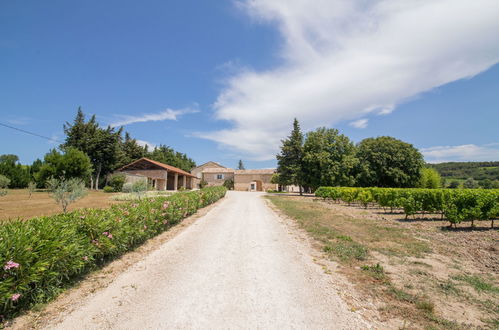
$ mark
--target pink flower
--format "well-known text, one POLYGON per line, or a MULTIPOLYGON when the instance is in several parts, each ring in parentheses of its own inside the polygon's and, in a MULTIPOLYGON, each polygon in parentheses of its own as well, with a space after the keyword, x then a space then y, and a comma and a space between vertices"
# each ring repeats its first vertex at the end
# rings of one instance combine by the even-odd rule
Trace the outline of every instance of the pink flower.
POLYGON ((166 220, 162 222, 164 223, 163 224, 165 225, 169 222, 166 220))
POLYGON ((147 225, 144 225, 144 229, 147 229, 148 228, 147 225))
POLYGON ((162 207, 163 209, 167 209, 168 208, 170 203, 167 201, 168 202, 164 202, 162 207))
POLYGON ((129 214, 129 212, 128 211, 124 211, 124 215, 128 216, 129 214))
POLYGON ((83 259, 85 261, 89 260, 88 259, 88 256, 84 256, 83 259))
POLYGON ((80 216, 80 219, 85 219, 85 216, 80 216))
POLYGON ((93 244, 97 246, 99 245, 99 241, 97 240, 92 240, 92 244, 93 244))
POLYGON ((106 232, 103 232, 103 235, 107 236, 109 234, 106 230, 106 232))
POLYGON ((17 293, 15 295, 14 293, 11 297, 12 302, 13 301, 17 301, 21 296, 21 294, 17 293))
POLYGON ((114 235, 110 234, 109 233, 108 238, 112 239, 114 237, 112 236, 114 235))
POLYGON ((9 270, 13 268, 15 269, 19 268, 20 265, 12 260, 11 260, 7 262, 4 267, 4 270, 9 270))

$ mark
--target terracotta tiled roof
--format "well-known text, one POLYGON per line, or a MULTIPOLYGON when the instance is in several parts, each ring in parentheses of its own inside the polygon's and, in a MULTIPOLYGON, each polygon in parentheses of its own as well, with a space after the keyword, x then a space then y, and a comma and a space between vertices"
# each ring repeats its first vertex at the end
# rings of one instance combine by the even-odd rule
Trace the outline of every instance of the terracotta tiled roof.
POLYGON ((150 163, 167 170, 168 171, 195 178, 195 176, 183 170, 166 164, 143 157, 129 164, 124 166, 117 171, 122 171, 137 164, 137 163, 144 162, 144 161, 150 163))
POLYGON ((235 174, 245 175, 243 174, 274 174, 276 171, 276 169, 250 169, 248 170, 237 170, 236 169, 235 174))
POLYGON ((202 170, 202 173, 234 173, 235 171, 234 169, 228 168, 207 168, 202 170))

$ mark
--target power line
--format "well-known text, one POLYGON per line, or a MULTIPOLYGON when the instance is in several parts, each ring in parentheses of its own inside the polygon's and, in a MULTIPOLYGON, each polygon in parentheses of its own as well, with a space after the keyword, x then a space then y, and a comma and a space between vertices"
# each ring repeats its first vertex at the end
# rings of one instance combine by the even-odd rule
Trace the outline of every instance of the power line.
POLYGON ((51 138, 32 132, 22 129, 11 126, 0 122, 0 126, 2 126, 15 130, 31 135, 45 139, 46 139, 53 142, 64 143, 61 141, 57 140, 53 138, 51 138))

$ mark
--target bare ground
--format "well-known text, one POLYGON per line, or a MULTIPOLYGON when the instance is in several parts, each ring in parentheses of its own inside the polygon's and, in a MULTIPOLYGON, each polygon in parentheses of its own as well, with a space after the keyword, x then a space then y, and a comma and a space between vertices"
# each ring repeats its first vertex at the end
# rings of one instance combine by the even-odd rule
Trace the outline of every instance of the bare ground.
MULTIPOLYGON (((379 208, 354 206, 323 201, 316 198, 281 196, 279 206, 285 209, 290 206, 281 203, 286 200, 298 203, 295 210, 286 210, 288 215, 292 214, 316 239, 316 246, 320 249, 324 248, 325 236, 315 229, 315 225, 324 226, 336 232, 352 238, 369 249, 369 256, 367 260, 343 264, 343 268, 339 269, 356 287, 366 300, 377 306, 382 322, 405 322, 401 327, 476 328, 498 328, 499 310, 499 230, 490 229, 490 222, 478 223, 478 228, 471 230, 468 224, 463 224, 456 230, 447 230, 447 221, 441 221, 437 215, 427 215, 422 219, 404 220, 405 216, 400 213, 390 214, 379 208), (378 263, 385 269, 379 280, 366 275, 359 267, 365 265, 376 265, 378 263), (303 217, 315 218, 309 223, 304 223, 303 217), (321 213, 317 210, 327 210, 321 213)), ((352 308, 362 308, 367 306, 357 303, 358 299, 351 302, 352 308)))

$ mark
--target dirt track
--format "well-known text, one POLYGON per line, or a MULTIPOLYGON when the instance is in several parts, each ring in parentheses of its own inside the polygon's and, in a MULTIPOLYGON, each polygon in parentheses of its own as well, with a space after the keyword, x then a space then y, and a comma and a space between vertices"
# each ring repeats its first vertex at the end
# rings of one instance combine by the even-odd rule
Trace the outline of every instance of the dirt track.
POLYGON ((288 229, 265 203, 259 193, 229 192, 224 201, 180 234, 122 274, 106 288, 88 297, 77 310, 63 317, 62 322, 51 325, 47 328, 66 329, 164 329, 168 328, 223 329, 243 328, 280 329, 365 329, 370 327, 340 299, 331 283, 331 278, 312 259, 307 246, 289 234, 288 229))

